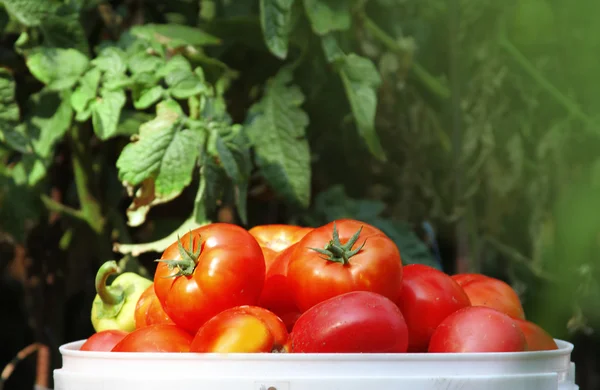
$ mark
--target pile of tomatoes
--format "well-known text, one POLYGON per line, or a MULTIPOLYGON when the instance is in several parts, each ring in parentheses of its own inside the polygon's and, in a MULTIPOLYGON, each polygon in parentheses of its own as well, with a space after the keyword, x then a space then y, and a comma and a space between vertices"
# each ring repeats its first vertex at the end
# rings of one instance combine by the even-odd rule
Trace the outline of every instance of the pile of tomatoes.
POLYGON ((130 332, 114 329, 97 332, 88 339, 81 349, 121 352, 314 353, 492 352, 512 352, 557 349, 555 341, 544 329, 526 319, 519 297, 509 285, 497 279, 478 274, 449 275, 431 267, 416 264, 403 266, 399 250, 391 239, 374 226, 356 220, 342 219, 314 229, 287 225, 263 225, 247 230, 234 224, 215 223, 190 231, 165 250, 157 266, 153 283, 139 299, 134 313, 136 329, 130 332))

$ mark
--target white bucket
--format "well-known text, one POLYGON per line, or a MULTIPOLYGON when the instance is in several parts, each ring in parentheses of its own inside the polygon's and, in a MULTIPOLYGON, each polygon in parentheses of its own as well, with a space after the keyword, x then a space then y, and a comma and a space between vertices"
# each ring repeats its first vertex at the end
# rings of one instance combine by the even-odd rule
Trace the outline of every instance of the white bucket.
POLYGON ((557 339, 559 350, 515 353, 339 354, 267 354, 119 353, 78 351, 84 340, 60 346, 63 362, 62 368, 54 371, 55 390, 264 390, 396 390, 400 389, 421 390, 459 389, 464 390, 576 390, 574 364, 570 361, 573 345, 557 339))

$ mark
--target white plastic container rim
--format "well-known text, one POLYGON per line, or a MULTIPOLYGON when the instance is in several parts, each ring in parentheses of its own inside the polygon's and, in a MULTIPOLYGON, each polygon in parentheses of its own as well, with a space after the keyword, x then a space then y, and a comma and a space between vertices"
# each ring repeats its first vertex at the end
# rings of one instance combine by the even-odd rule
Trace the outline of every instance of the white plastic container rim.
POLYGON ((357 353, 339 354, 331 353, 305 354, 233 353, 229 354, 209 353, 125 353, 78 351, 85 340, 64 344, 60 349, 63 359, 63 367, 54 372, 56 390, 69 390, 122 389, 117 385, 124 384, 122 388, 159 389, 170 383, 178 389, 250 389, 265 390, 328 389, 364 389, 376 386, 378 390, 408 385, 410 389, 479 389, 570 390, 579 388, 575 385, 575 368, 571 360, 572 344, 562 340, 556 340, 559 350, 510 353, 406 353, 402 354, 370 353, 357 353))

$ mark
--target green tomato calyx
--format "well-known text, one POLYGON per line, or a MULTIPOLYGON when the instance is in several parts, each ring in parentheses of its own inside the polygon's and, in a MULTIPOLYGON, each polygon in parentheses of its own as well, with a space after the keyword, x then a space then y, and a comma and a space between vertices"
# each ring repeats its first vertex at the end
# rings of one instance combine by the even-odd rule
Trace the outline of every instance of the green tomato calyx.
POLYGON ((178 270, 173 274, 166 277, 168 278, 191 275, 195 269, 197 261, 201 253, 201 245, 198 245, 196 252, 193 250, 194 242, 194 238, 191 231, 189 233, 189 249, 185 249, 179 236, 177 240, 179 253, 181 258, 177 260, 167 259, 160 259, 155 262, 162 262, 168 265, 169 270, 178 270))
POLYGON ((322 259, 343 264, 349 264, 349 259, 361 251, 366 243, 366 239, 357 249, 351 249, 358 240, 358 239, 362 230, 362 225, 358 230, 345 244, 342 244, 340 240, 338 231, 335 222, 333 224, 333 239, 328 242, 324 249, 316 248, 309 248, 323 255, 322 259))

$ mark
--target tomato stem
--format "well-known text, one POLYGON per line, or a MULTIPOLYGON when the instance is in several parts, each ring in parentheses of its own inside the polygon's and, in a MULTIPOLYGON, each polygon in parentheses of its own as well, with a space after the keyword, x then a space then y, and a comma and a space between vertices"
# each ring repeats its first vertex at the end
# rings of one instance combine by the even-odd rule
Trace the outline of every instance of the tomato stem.
POLYGON ((120 286, 107 286, 106 282, 109 276, 116 273, 120 273, 120 270, 115 260, 105 262, 99 269, 96 276, 95 283, 96 291, 102 302, 108 305, 116 305, 120 303, 124 300, 124 292, 120 286))
POLYGON ((167 278, 182 276, 188 276, 192 274, 195 268, 197 259, 198 259, 201 253, 201 245, 199 245, 196 251, 193 250, 194 242, 194 237, 192 237, 192 232, 190 231, 189 245, 189 249, 184 248, 180 237, 177 238, 179 252, 181 259, 175 260, 164 259, 154 260, 157 262, 165 262, 170 270, 178 269, 178 271, 171 275, 167 276, 167 278))
POLYGON ((356 242, 357 242, 363 227, 361 226, 355 234, 343 245, 341 242, 335 221, 333 224, 333 237, 325 247, 324 249, 316 248, 309 248, 323 255, 322 258, 326 260, 343 264, 349 264, 349 259, 361 251, 365 244, 366 240, 357 248, 353 250, 352 248, 356 242))

